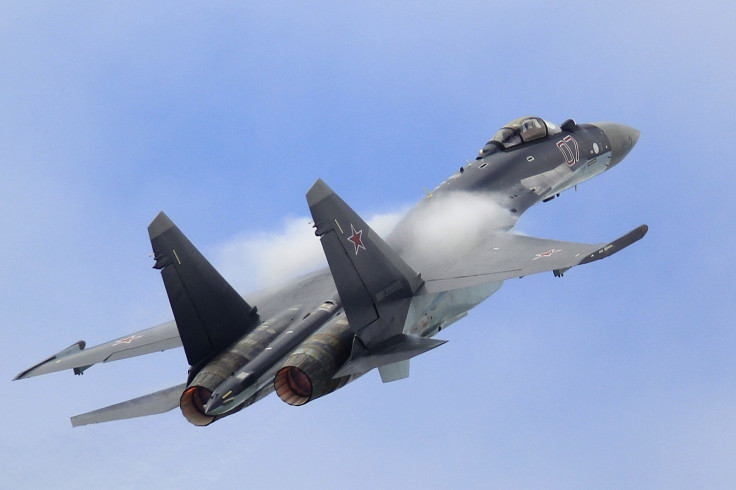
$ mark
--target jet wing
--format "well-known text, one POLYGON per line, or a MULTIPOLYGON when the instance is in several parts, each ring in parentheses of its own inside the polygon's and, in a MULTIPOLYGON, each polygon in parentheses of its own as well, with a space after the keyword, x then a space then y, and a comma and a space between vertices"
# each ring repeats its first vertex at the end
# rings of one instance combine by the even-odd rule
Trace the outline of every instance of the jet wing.
POLYGON ((181 346, 181 340, 175 323, 170 321, 85 350, 86 342, 80 341, 37 364, 19 373, 13 380, 22 379, 43 374, 70 369, 74 370, 74 374, 81 374, 89 367, 95 364, 123 359, 165 350, 181 346))
MULTIPOLYGON (((42 361, 19 373, 13 380, 17 380, 68 369, 74 370, 75 374, 81 374, 92 365, 148 354, 183 346, 174 320, 163 324, 142 330, 118 339, 85 349, 86 342, 81 340, 42 361)), ((312 305, 317 306, 334 291, 334 283, 328 269, 312 273, 271 290, 258 292, 248 296, 247 300, 258 303, 265 318, 270 318, 291 304, 312 305)))
POLYGON ((642 225, 623 236, 609 243, 597 244, 585 244, 542 239, 505 232, 493 232, 483 247, 461 261, 449 266, 440 263, 422 271, 425 293, 434 293, 469 287, 550 271, 560 278, 569 268, 608 257, 642 238, 648 230, 647 225, 642 225))
MULTIPOLYGON (((42 361, 19 373, 14 380, 70 369, 79 374, 95 364, 148 354, 182 346, 180 328, 184 329, 189 341, 188 359, 192 365, 236 339, 257 322, 257 316, 246 301, 235 292, 164 213, 160 213, 148 227, 156 261, 155 267, 161 270, 175 317, 179 317, 180 325, 173 321, 139 331, 121 338, 87 349, 85 341, 81 340, 42 361)), ((319 305, 335 288, 328 270, 316 272, 275 289, 254 294, 251 299, 262 307, 261 311, 269 318, 292 304, 319 305)))

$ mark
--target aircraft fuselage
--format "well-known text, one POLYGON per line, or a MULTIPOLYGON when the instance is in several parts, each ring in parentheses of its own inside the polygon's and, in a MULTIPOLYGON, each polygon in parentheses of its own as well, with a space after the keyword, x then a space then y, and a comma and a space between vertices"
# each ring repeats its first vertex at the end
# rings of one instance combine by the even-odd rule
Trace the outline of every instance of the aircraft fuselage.
POLYGON ((610 243, 582 244, 519 235, 509 232, 524 212, 540 201, 547 201, 618 164, 637 142, 639 131, 616 123, 575 124, 571 119, 559 126, 535 117, 523 117, 507 123, 481 150, 477 158, 462 167, 421 200, 400 221, 385 241, 320 178, 305 195, 329 267, 273 289, 244 297, 237 293, 162 211, 148 227, 156 269, 160 270, 175 320, 88 349, 82 340, 18 374, 15 380, 70 368, 79 375, 92 365, 183 346, 190 368, 186 382, 154 393, 72 417, 75 426, 161 413, 179 407, 189 422, 203 426, 242 409, 274 391, 284 402, 299 406, 334 391, 376 367, 385 383, 409 376, 409 360, 446 342, 430 337, 467 315, 468 311, 497 291, 505 280, 550 271, 559 277, 570 268, 607 257, 642 238, 648 229, 644 224, 610 243))
MULTIPOLYGON (((505 145, 500 141, 489 143, 481 154, 443 182, 406 214, 386 240, 414 270, 421 272, 429 262, 446 261, 448 266, 483 243, 486 231, 509 230, 524 212, 540 201, 551 199, 561 192, 613 167, 626 155, 638 138, 638 131, 615 123, 583 124, 577 125, 570 121, 560 128, 545 121, 545 135, 526 141, 522 137, 505 145), (451 214, 444 216, 434 210, 452 208, 458 199, 458 213, 472 216, 466 226, 456 232, 461 237, 459 247, 438 252, 436 240, 425 240, 416 231, 430 228, 442 231, 450 226, 441 220, 463 219, 451 214), (490 201, 499 208, 497 215, 475 219, 472 210, 461 206, 481 206, 490 201)), ((503 280, 437 293, 420 291, 412 298, 404 326, 404 333, 429 338, 466 315, 469 311, 501 288, 503 280)), ((251 398, 259 390, 272 390, 273 368, 263 377, 253 376, 251 366, 246 366, 213 393, 213 399, 229 392, 230 403, 223 405, 215 403, 208 406, 208 415, 222 415, 251 398)), ((284 361, 284 356, 264 352, 261 358, 263 365, 279 366, 284 361)), ((327 320, 326 326, 342 323, 345 332, 349 327, 343 313, 327 320)), ((330 275, 329 269, 317 274, 330 275)), ((361 373, 344 382, 357 378, 361 373)))

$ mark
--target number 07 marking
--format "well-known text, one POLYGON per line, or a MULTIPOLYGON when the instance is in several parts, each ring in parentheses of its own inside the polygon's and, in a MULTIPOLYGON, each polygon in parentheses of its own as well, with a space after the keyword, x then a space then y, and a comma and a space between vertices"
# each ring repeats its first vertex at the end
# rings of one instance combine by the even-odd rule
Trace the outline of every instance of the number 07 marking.
POLYGON ((578 143, 576 141, 572 136, 568 135, 558 142, 557 145, 563 155, 567 164, 571 166, 578 162, 580 158, 579 147, 578 143), (571 141, 574 148, 574 152, 570 145, 571 141))

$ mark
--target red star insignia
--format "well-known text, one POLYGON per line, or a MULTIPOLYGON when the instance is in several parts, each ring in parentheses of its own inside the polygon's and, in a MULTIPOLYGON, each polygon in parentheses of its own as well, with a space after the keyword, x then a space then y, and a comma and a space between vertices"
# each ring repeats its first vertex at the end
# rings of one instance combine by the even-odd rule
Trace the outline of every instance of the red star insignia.
POLYGON ((131 336, 121 339, 117 340, 113 345, 113 346, 121 344, 130 344, 133 340, 141 337, 142 336, 131 335, 131 336))
POLYGON ((537 254, 535 254, 535 258, 533 260, 544 257, 549 257, 553 254, 562 250, 554 249, 549 250, 549 251, 537 254))
POLYGON ((366 249, 362 241, 362 230, 356 231, 353 225, 351 224, 352 235, 346 239, 354 244, 355 250, 355 254, 357 255, 359 249, 367 250, 366 249))

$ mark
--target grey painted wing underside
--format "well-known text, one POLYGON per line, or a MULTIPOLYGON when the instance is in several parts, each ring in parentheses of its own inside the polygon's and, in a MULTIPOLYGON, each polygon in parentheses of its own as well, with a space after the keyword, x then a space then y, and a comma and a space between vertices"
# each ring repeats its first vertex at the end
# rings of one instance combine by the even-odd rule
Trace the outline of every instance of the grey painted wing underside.
POLYGON ((142 330, 135 333, 88 349, 80 350, 74 353, 63 355, 57 354, 19 373, 14 379, 21 379, 68 369, 84 369, 95 364, 133 357, 182 346, 175 323, 171 321, 163 324, 142 330))
MULTIPOLYGON (((64 370, 83 370, 95 364, 108 362, 148 354, 182 346, 178 330, 174 321, 170 321, 87 349, 80 349, 85 343, 81 341, 19 373, 13 380, 22 379, 64 370)), ((252 304, 258 305, 265 318, 269 318, 287 307, 297 304, 308 306, 319 305, 334 292, 334 284, 328 270, 324 269, 294 280, 282 286, 266 291, 254 293, 246 298, 252 304)))
POLYGON ((594 244, 585 244, 544 239, 503 232, 492 232, 483 246, 470 255, 450 265, 441 264, 436 267, 430 266, 421 271, 425 282, 424 292, 433 293, 475 286, 554 270, 556 275, 560 275, 569 268, 607 257, 642 238, 649 228, 643 225, 610 243, 594 244))

